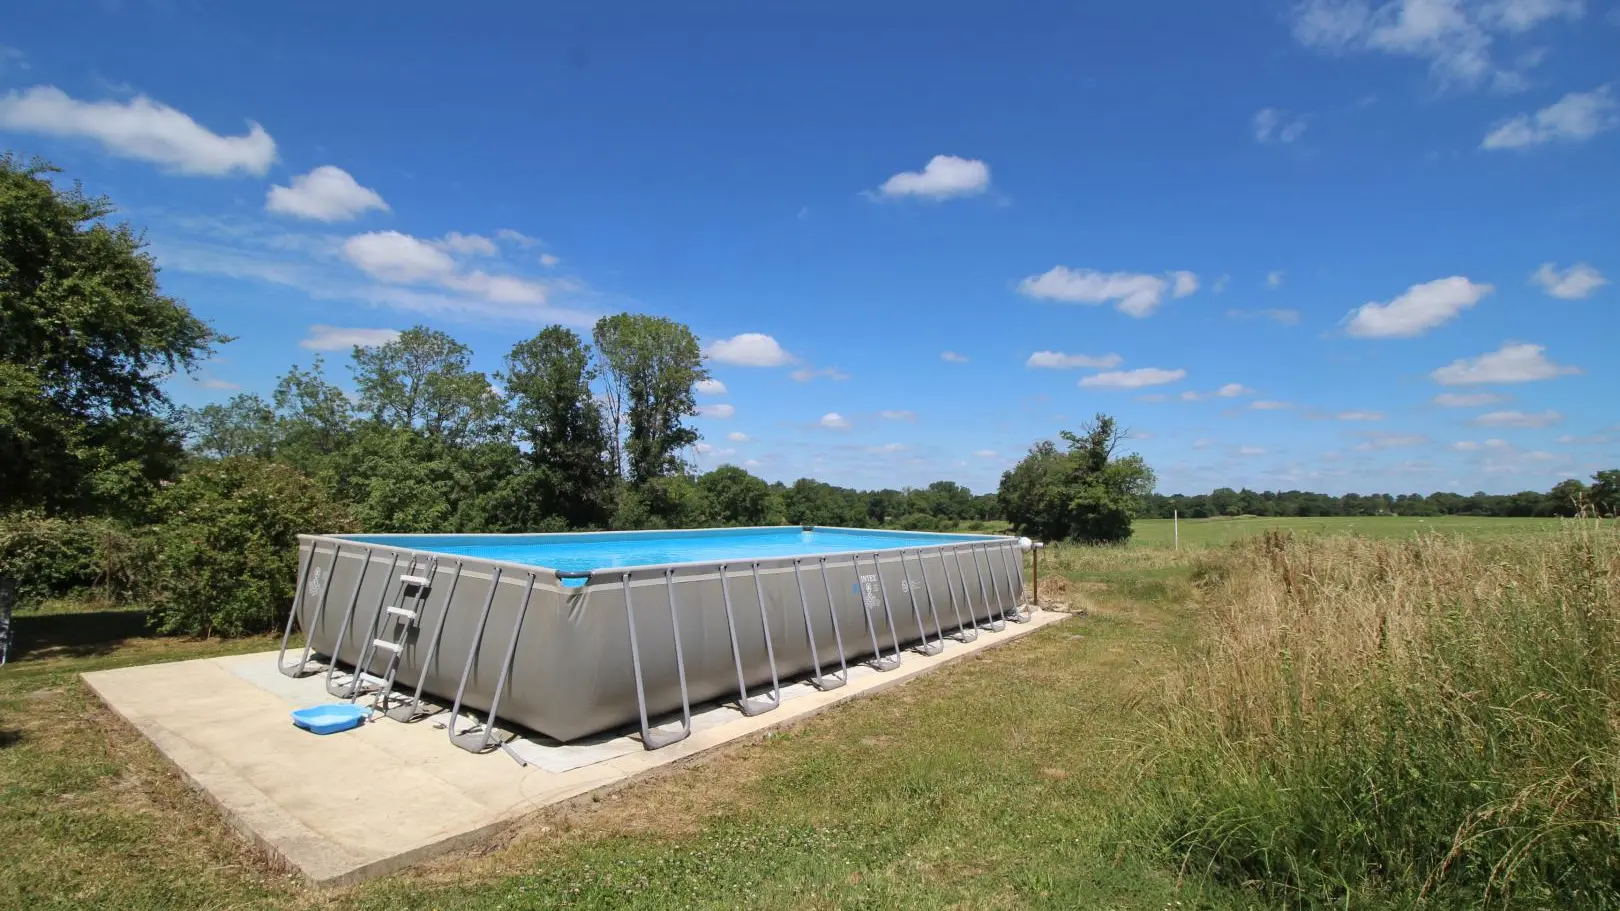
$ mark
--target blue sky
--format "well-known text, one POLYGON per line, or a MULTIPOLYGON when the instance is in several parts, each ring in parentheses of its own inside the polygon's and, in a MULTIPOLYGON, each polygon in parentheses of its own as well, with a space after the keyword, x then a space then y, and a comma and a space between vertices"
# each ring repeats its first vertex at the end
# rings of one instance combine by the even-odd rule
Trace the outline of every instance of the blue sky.
POLYGON ((732 461, 774 480, 808 475, 865 488, 954 479, 985 491, 1031 443, 1104 410, 1121 418, 1168 493, 1241 486, 1341 491, 1522 490, 1620 465, 1620 290, 1620 6, 1606 0, 1425 0, 959 6, 931 4, 206 4, 174 3, 35 4, 0 23, 0 146, 52 159, 146 230, 168 289, 237 341, 172 393, 188 405, 271 388, 277 375, 323 350, 344 379, 347 346, 420 322, 462 338, 492 373, 511 344, 553 320, 586 329, 596 315, 628 309, 681 319, 703 338, 720 391, 703 396, 701 467, 732 461))

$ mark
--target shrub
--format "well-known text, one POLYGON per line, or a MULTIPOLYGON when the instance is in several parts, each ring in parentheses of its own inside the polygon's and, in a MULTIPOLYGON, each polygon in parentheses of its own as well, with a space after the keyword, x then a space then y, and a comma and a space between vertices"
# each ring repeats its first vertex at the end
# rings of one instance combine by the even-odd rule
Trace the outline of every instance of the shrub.
POLYGON ((1620 907, 1620 724, 1620 534, 1590 522, 1558 538, 1481 542, 1433 536, 1407 542, 1272 534, 1233 546, 1201 572, 1211 623, 1209 652, 1172 685, 1147 777, 1155 835, 1173 848, 1182 864, 1232 884, 1260 888, 1285 905, 1300 907, 1620 907))
POLYGON ((18 606, 28 607, 51 598, 92 595, 118 604, 135 600, 148 587, 150 567, 149 542, 113 520, 86 518, 74 519, 50 517, 32 511, 0 516, 0 575, 12 577, 16 586, 18 606))
POLYGON ((158 530, 158 566, 162 587, 154 615, 161 632, 195 635, 244 635, 272 630, 290 606, 296 580, 299 533, 348 532, 358 527, 347 511, 332 501, 328 492, 293 468, 242 456, 199 465, 158 497, 163 518, 158 530))

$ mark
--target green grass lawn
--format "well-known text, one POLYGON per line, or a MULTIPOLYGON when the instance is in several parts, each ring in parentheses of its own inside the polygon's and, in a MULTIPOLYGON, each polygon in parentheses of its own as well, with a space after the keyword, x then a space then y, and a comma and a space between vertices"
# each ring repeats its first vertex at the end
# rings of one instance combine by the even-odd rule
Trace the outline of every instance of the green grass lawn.
MULTIPOLYGON (((1309 518, 1240 517, 1207 519, 1181 519, 1180 524, 1180 542, 1183 547, 1222 545, 1270 530, 1278 530, 1302 533, 1354 533, 1376 538, 1404 537, 1429 532, 1466 535, 1472 537, 1501 537, 1558 530, 1561 520, 1533 518, 1371 516, 1309 518)), ((1172 519, 1143 519, 1134 522, 1133 546, 1171 547, 1173 543, 1172 519)))

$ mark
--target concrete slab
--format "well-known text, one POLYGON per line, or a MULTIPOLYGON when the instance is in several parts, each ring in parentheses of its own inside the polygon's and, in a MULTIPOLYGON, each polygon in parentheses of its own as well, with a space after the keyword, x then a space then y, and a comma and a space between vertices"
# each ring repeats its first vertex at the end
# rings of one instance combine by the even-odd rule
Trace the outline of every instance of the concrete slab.
POLYGON ((100 671, 82 675, 88 686, 113 710, 143 734, 220 809, 232 826, 316 885, 342 885, 385 874, 436 855, 471 844, 531 812, 600 789, 606 789, 739 738, 809 717, 838 702, 875 692, 1062 620, 1067 615, 1035 610, 1031 622, 981 634, 972 644, 947 640, 944 652, 928 658, 908 652, 899 668, 886 673, 852 667, 848 686, 825 693, 801 681, 785 687, 780 709, 750 718, 726 705, 695 707, 693 734, 683 742, 649 752, 627 731, 565 746, 537 737, 515 741, 512 747, 531 764, 525 768, 500 752, 473 755, 449 743, 442 715, 407 725, 383 718, 345 733, 317 737, 292 726, 289 711, 330 701, 321 674, 296 680, 277 673, 272 652, 100 671))

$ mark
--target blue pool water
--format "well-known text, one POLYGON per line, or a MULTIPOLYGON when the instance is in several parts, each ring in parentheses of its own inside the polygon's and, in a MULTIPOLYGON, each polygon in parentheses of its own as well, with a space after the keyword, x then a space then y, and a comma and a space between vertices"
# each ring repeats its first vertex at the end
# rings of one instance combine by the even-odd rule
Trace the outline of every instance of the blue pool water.
POLYGON ((338 536, 350 541, 400 547, 487 560, 505 561, 569 572, 581 572, 605 568, 755 559, 802 555, 861 552, 994 540, 993 536, 924 534, 870 530, 802 530, 795 528, 742 528, 713 530, 654 532, 602 532, 526 535, 370 535, 338 536))

